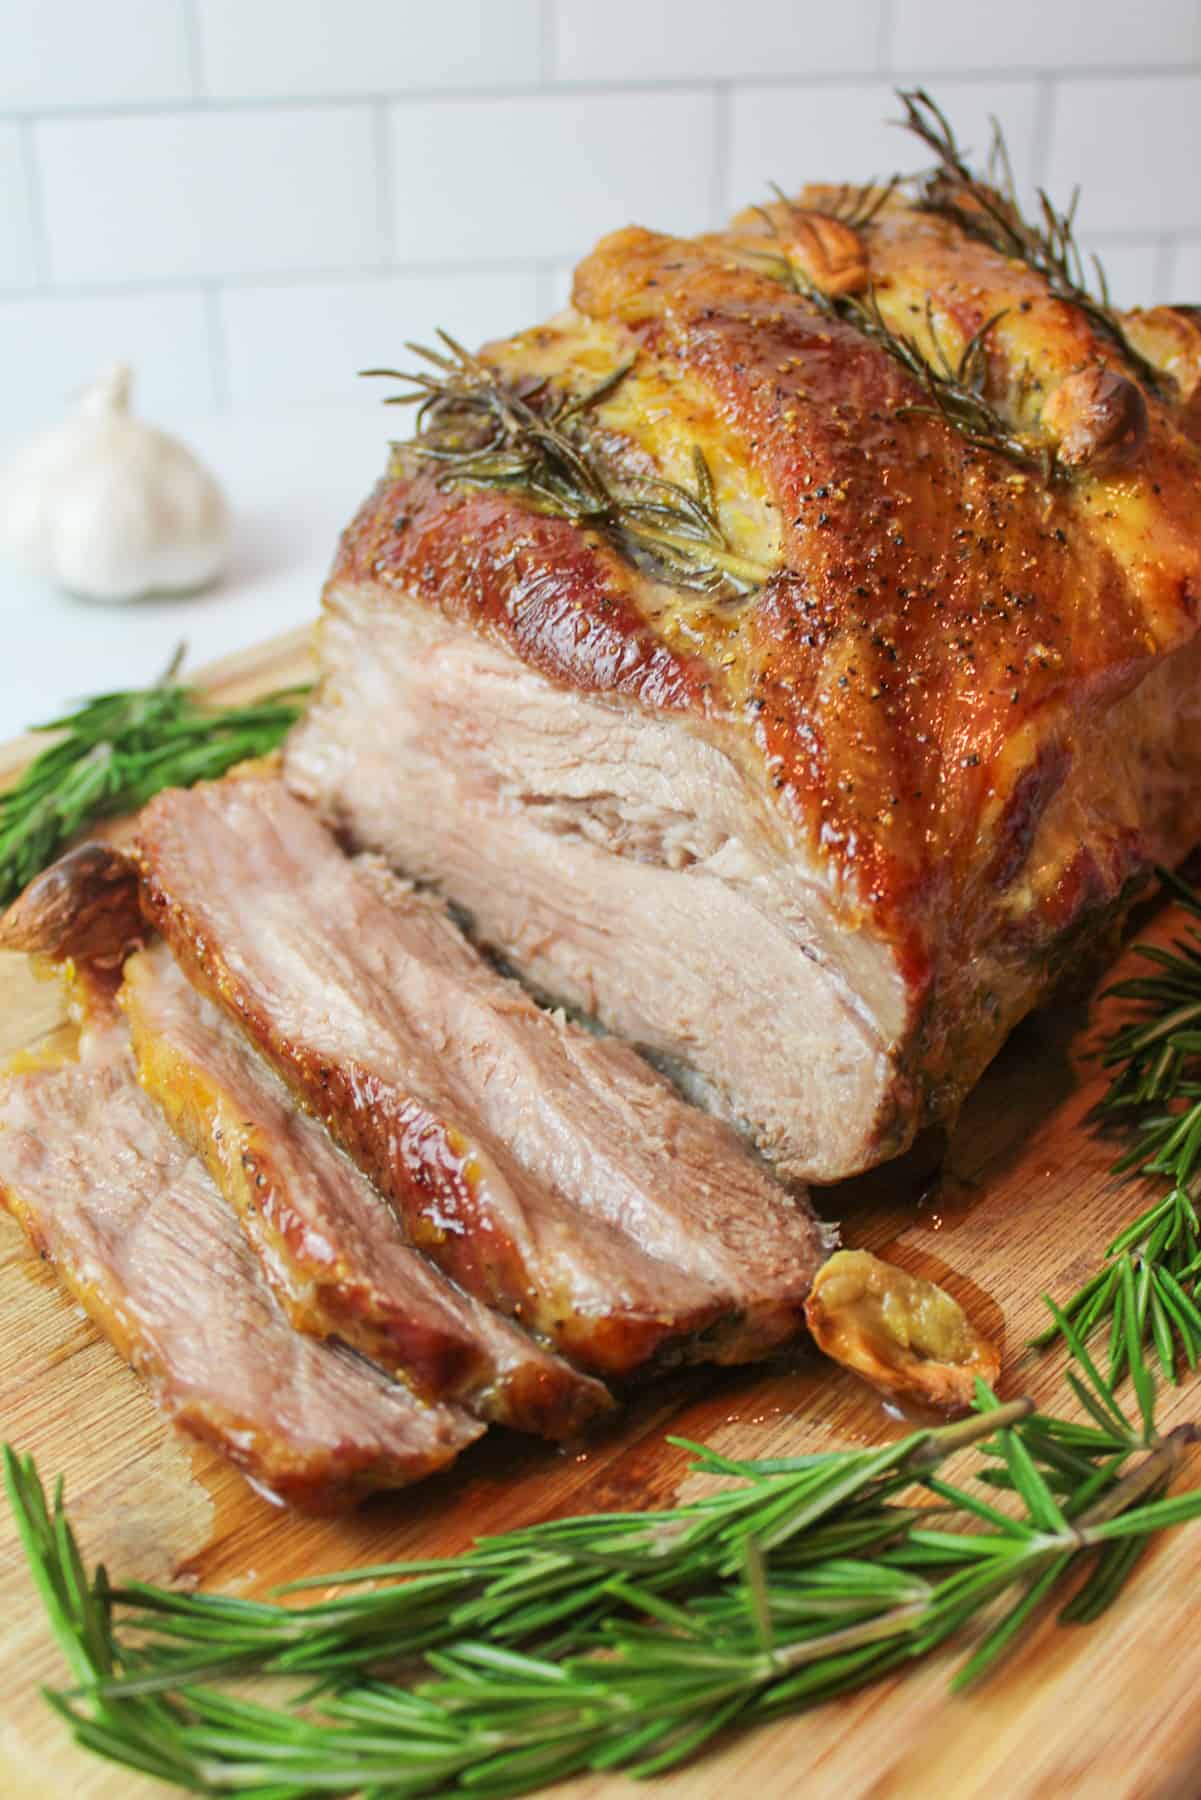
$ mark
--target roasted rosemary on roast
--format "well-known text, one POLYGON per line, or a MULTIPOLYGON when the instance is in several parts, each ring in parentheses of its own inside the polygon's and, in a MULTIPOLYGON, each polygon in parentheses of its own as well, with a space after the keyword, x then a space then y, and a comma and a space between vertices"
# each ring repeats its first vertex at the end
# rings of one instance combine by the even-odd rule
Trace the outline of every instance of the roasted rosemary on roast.
POLYGON ((408 372, 375 368, 362 373, 410 383, 410 390, 390 397, 386 404, 417 405, 416 433, 412 439, 395 447, 400 459, 436 468, 441 485, 512 492, 536 511, 594 530, 650 573, 672 585, 717 596, 750 593, 770 576, 772 569, 734 551, 721 524, 711 472, 700 448, 693 450, 694 488, 624 467, 593 441, 590 427, 592 411, 624 381, 633 363, 622 363, 594 387, 574 395, 537 380, 516 386, 440 330, 441 349, 407 345, 428 367, 408 372))
MULTIPOLYGON (((773 275, 812 305, 824 317, 850 326, 886 354, 919 384, 925 399, 900 408, 901 413, 925 415, 942 420, 974 448, 999 454, 1019 466, 1034 468, 1048 481, 1064 476, 1050 443, 1016 430, 988 396, 988 341, 1003 312, 984 322, 956 357, 948 351, 937 328, 930 299, 926 298, 925 321, 932 354, 928 354, 911 334, 894 329, 884 315, 874 285, 863 292, 827 293, 787 252, 776 219, 765 208, 758 213, 779 247, 768 252, 742 251, 768 264, 773 275)), ((861 227, 872 219, 897 185, 896 178, 887 186, 843 191, 834 204, 847 210, 829 212, 843 224, 855 219, 861 227)), ((795 204, 775 186, 778 202, 790 208, 795 204)))
POLYGON ((1052 297, 1075 306, 1085 313, 1091 325, 1116 349, 1139 379, 1157 391, 1160 374, 1131 344, 1110 301, 1102 265, 1093 258, 1098 294, 1090 291, 1074 227, 1078 190, 1066 212, 1058 211, 1043 190, 1038 193, 1040 220, 1034 224, 1023 216, 1004 136, 995 120, 986 176, 974 174, 943 112, 923 89, 898 92, 906 113, 902 124, 935 154, 936 167, 917 182, 917 205, 951 220, 967 234, 1007 257, 1020 260, 1046 281, 1052 297))
POLYGON ((1003 313, 986 321, 973 335, 956 358, 949 354, 936 328, 931 302, 927 297, 925 319, 933 356, 926 355, 912 336, 892 329, 883 315, 874 288, 863 298, 852 294, 831 298, 806 280, 802 272, 793 270, 796 286, 826 316, 848 322, 879 347, 917 381, 925 396, 924 402, 901 407, 901 413, 939 418, 974 447, 998 454, 1016 464, 1037 469, 1048 482, 1064 475, 1050 444, 1016 431, 987 397, 988 339, 1003 313))

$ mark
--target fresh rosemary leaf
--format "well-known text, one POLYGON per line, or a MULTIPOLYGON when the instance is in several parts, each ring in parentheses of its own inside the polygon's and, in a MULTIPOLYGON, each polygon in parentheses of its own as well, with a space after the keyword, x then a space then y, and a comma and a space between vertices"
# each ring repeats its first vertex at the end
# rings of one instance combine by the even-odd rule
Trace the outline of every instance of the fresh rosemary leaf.
MULTIPOLYGON (((1108 992, 1135 1005, 1138 1015, 1113 1033, 1103 1051, 1102 1064, 1111 1071, 1110 1085, 1097 1110, 1102 1123, 1126 1137, 1126 1146, 1113 1165, 1115 1173, 1143 1180, 1162 1178, 1166 1189, 1121 1230, 1107 1248, 1103 1266, 1060 1307, 1052 1308, 1052 1323, 1031 1342, 1040 1348, 1061 1337, 1080 1361, 1084 1343, 1103 1328, 1108 1330, 1107 1367, 1111 1386, 1131 1373, 1145 1419, 1149 1393, 1142 1350, 1149 1347, 1167 1381, 1178 1381, 1181 1361, 1192 1371, 1201 1361, 1201 1310, 1196 1289, 1201 1276, 1201 1231, 1194 1197, 1201 1172, 1201 932, 1191 921, 1169 947, 1136 945, 1136 951, 1154 973, 1117 982, 1108 992)), ((1173 873, 1160 869, 1160 880, 1193 921, 1201 922, 1201 898, 1173 873)))
MULTIPOLYGON (((139 1584, 116 1590, 85 1573, 58 1498, 51 1510, 31 1460, 4 1450, 5 1480, 22 1543, 77 1685, 49 1698, 82 1745, 114 1761, 204 1793, 296 1800, 316 1792, 398 1800, 438 1795, 516 1796, 586 1769, 653 1776, 700 1754, 718 1733, 864 1687, 973 1629, 978 1645, 955 1679, 958 1687, 982 1680, 1056 1599, 1064 1623, 1089 1623, 1115 1602, 1154 1531, 1201 1517, 1201 1492, 1168 1493, 1193 1428, 1156 1435, 1153 1380, 1138 1339, 1129 1346, 1141 1414, 1131 1421, 1086 1351, 1073 1376, 1092 1423, 1054 1417, 979 1389, 975 1414, 951 1426, 918 1431, 888 1447, 751 1463, 697 1448, 697 1464, 724 1482, 707 1496, 667 1512, 572 1518, 502 1534, 447 1562, 408 1562, 319 1579, 344 1589, 330 1600, 288 1605, 173 1592, 139 1584), (248 1676, 332 1672, 328 1682, 266 1705, 244 1697, 248 1676), (212 1649, 214 1681, 237 1675, 238 1697, 198 1682, 196 1658, 212 1649), (972 1480, 1007 1489, 1006 1510, 980 1496, 972 1480), (406 1679, 384 1680, 380 1671, 413 1664, 423 1665, 406 1679), (939 1469, 967 1456, 972 1467, 952 1480, 939 1469)), ((1065 1320, 1069 1350, 1083 1349, 1065 1320)))
POLYGON ((584 393, 557 392, 548 381, 516 387, 441 330, 441 349, 407 345, 428 366, 411 372, 372 368, 362 373, 407 382, 410 388, 385 403, 417 407, 415 436, 394 448, 403 465, 435 467, 440 485, 511 492, 536 511, 592 529, 661 581, 720 599, 752 593, 774 570, 740 554, 730 544, 720 519, 711 472, 699 447, 693 453, 694 489, 624 467, 589 438, 594 408, 622 384, 634 364, 625 362, 584 393))
POLYGON ((83 702, 75 711, 31 729, 61 735, 29 765, 15 785, 0 795, 0 905, 6 904, 55 857, 69 839, 97 819, 137 809, 163 788, 219 777, 236 763, 274 750, 299 716, 307 687, 295 686, 242 706, 214 707, 176 679, 183 654, 180 650, 160 681, 148 689, 104 694, 83 702))

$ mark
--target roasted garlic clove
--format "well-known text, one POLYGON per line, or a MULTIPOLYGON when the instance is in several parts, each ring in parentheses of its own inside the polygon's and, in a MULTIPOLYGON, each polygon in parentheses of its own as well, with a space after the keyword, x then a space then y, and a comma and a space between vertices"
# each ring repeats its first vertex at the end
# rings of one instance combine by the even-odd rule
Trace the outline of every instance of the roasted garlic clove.
POLYGON ((1091 367, 1066 378, 1051 394, 1042 412, 1042 426, 1056 445, 1059 460, 1069 467, 1101 471, 1117 468, 1130 461, 1144 442, 1148 426, 1147 404, 1141 389, 1133 380, 1109 368, 1091 367))
POLYGON ((869 280, 869 263, 866 249, 858 233, 845 223, 820 212, 794 208, 780 231, 780 246, 789 263, 799 268, 820 291, 832 297, 859 292, 867 287, 869 280))
POLYGON ((977 1376, 992 1384, 1000 1368, 1000 1349, 976 1331, 956 1301, 941 1288, 861 1250, 838 1251, 819 1269, 806 1304, 806 1318, 813 1337, 824 1353, 861 1375, 887 1394, 949 1410, 968 1407, 972 1400, 977 1376))
POLYGON ((1129 342, 1161 375, 1168 378, 1163 396, 1170 404, 1184 406, 1201 401, 1201 305, 1176 304, 1126 312, 1121 315, 1122 329, 1129 342))
POLYGON ((58 960, 119 960, 127 947, 143 935, 136 870, 128 858, 107 844, 89 840, 64 854, 32 880, 0 918, 0 950, 19 951, 58 960))

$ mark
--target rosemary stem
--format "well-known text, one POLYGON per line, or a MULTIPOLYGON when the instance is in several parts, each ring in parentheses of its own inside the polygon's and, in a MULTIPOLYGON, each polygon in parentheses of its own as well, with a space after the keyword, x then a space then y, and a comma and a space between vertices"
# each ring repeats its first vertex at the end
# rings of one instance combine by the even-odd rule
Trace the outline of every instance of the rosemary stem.
POLYGON ((851 1626, 788 1646, 775 1648, 770 1654, 769 1679, 812 1662, 873 1643, 909 1635, 928 1619, 930 1600, 918 1600, 902 1605, 851 1626))
MULTIPOLYGON (((740 555, 728 549, 705 543, 705 558, 738 580, 757 586, 762 585, 773 572, 770 566, 740 555)), ((624 528, 633 537, 641 541, 686 553, 696 553, 697 540, 641 525, 627 524, 624 528)))
POLYGON ((1032 1398, 1024 1396, 967 1416, 944 1426, 933 1428, 915 1445, 907 1466, 916 1468, 936 1464, 954 1452, 1011 1427, 1030 1416, 1036 1410, 1032 1398))
POLYGON ((1134 1470, 1125 1475, 1106 1493, 1076 1520, 1076 1531, 1080 1540, 1087 1543, 1103 1542, 1100 1536, 1090 1534, 1093 1528, 1103 1525, 1130 1509, 1149 1492, 1169 1479, 1179 1466, 1186 1451, 1201 1439, 1201 1432, 1195 1424, 1181 1424, 1167 1434, 1134 1470))

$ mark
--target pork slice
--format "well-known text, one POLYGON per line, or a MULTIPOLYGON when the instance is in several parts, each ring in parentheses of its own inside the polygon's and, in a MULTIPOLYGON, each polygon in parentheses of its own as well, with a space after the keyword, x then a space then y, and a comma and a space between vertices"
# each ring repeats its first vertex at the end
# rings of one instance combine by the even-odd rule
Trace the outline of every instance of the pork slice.
POLYGON ((728 1127, 689 1106, 634 1051, 539 1010, 519 987, 486 965, 441 909, 369 860, 349 861, 310 811, 274 782, 236 780, 162 795, 143 814, 138 848, 147 911, 190 973, 224 1006, 399 1210, 411 1238, 467 1289, 515 1316, 591 1369, 622 1374, 657 1354, 737 1361, 764 1354, 798 1332, 802 1304, 825 1246, 822 1230, 802 1202, 773 1183, 728 1127))
POLYGON ((78 1061, 11 1075, 0 1089, 0 1193, 36 1249, 53 1261, 63 1279, 107 1337, 145 1379, 171 1422, 216 1447, 270 1495, 307 1508, 328 1508, 372 1489, 404 1486, 448 1464, 485 1429, 457 1406, 427 1405, 349 1350, 294 1332, 276 1306, 257 1260, 199 1160, 178 1141, 137 1083, 125 1024, 110 1012, 84 1029, 78 1061))
POLYGON ((326 818, 352 848, 380 852, 393 867, 438 890, 468 917, 473 937, 501 955, 541 996, 592 1016, 660 1062, 692 1098, 744 1131, 785 1177, 832 1181, 878 1161, 912 1099, 908 1069, 896 1050, 907 1029, 907 997, 888 948, 869 930, 848 930, 838 915, 837 885, 792 854, 719 730, 546 680, 484 634, 367 582, 333 581, 326 592, 321 641, 325 683, 286 747, 286 782, 326 818))
POLYGON ((232 1204, 276 1296, 295 1328, 344 1340, 405 1379, 426 1399, 457 1399, 480 1417, 556 1438, 572 1437, 613 1405, 606 1390, 449 1281, 406 1243, 390 1206, 311 1115, 297 1111, 283 1085, 230 1020, 192 987, 162 941, 126 962, 121 1000, 131 1031, 140 1080, 180 1136, 200 1155, 225 1198, 232 1204))

